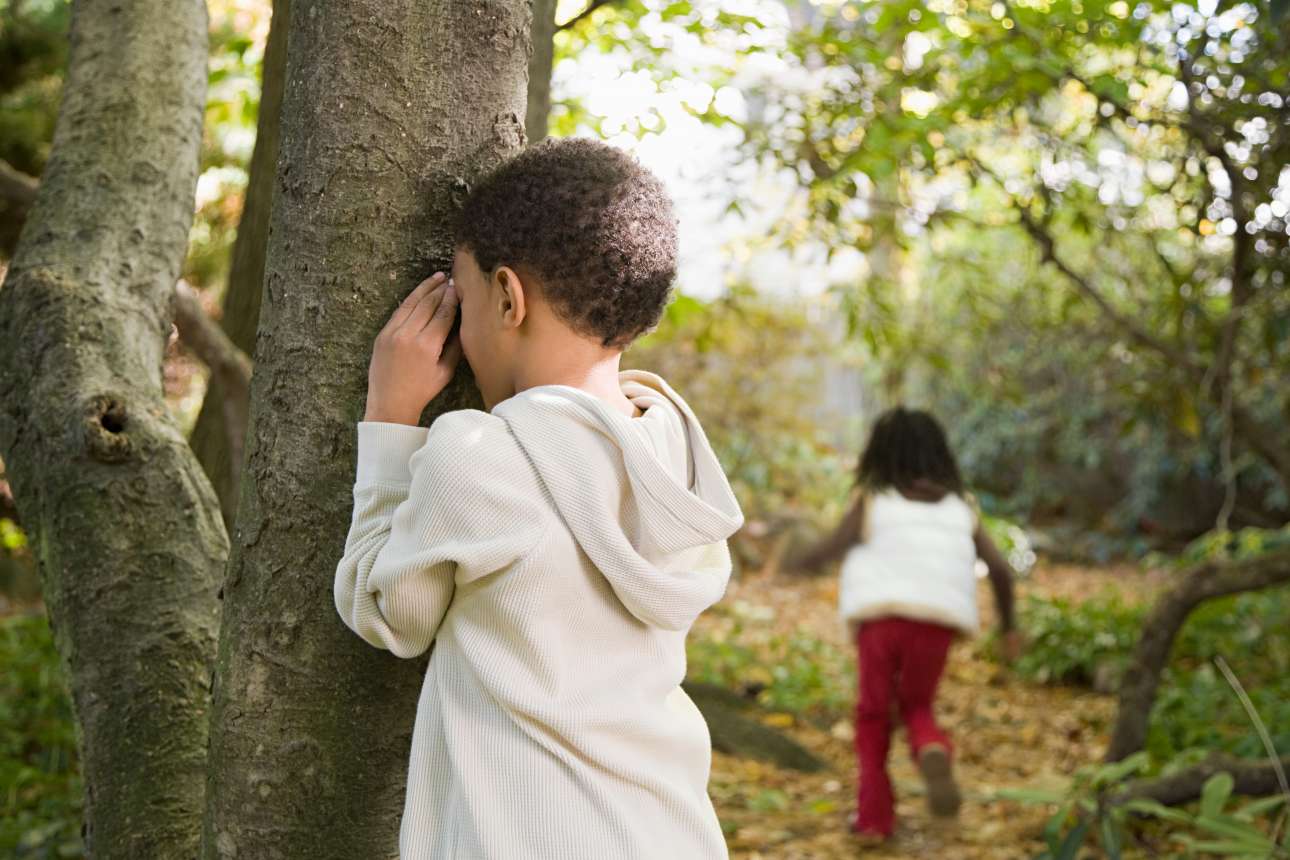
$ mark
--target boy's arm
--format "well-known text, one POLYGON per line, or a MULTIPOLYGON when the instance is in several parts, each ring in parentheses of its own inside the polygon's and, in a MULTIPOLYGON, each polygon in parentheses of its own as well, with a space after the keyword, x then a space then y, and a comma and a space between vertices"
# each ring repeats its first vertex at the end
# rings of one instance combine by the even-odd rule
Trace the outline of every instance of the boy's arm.
POLYGON ((335 606, 345 623, 367 642, 401 657, 415 657, 429 650, 452 600, 456 584, 469 582, 512 566, 536 545, 542 534, 537 489, 523 480, 522 457, 511 438, 499 429, 500 420, 482 412, 466 410, 441 414, 430 429, 369 420, 359 423, 358 470, 354 491, 354 513, 343 557, 337 566, 334 591, 335 606))
POLYGON ((413 536, 426 525, 420 522, 427 513, 423 487, 417 487, 416 499, 411 501, 414 479, 412 463, 425 448, 428 436, 426 428, 388 422, 366 420, 358 423, 358 467, 353 491, 354 509, 343 555, 336 568, 334 595, 336 609, 347 626, 369 643, 403 657, 415 657, 428 650, 453 594, 452 564, 417 554, 413 536))
POLYGON ((790 569, 809 571, 815 571, 832 561, 842 557, 855 544, 861 540, 865 510, 865 496, 860 494, 839 525, 831 534, 791 559, 786 566, 790 569))

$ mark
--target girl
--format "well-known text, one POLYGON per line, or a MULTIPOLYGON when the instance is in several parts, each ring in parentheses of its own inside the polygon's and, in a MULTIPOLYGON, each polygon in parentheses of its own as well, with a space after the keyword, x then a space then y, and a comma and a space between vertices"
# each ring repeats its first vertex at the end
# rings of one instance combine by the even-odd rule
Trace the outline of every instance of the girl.
POLYGON ((940 425, 929 413, 897 407, 879 417, 857 467, 858 496, 836 531, 800 557, 794 566, 809 571, 843 557, 838 607, 858 648, 859 684, 854 743, 859 767, 858 811, 851 817, 851 831, 871 842, 889 838, 894 827, 894 804, 886 764, 892 727, 891 710, 893 700, 908 731, 912 754, 926 783, 929 806, 934 816, 956 815, 961 798, 950 767, 953 745, 933 717, 934 696, 951 642, 958 634, 971 635, 978 630, 974 565, 978 557, 985 561, 1000 614, 1006 660, 1014 660, 1021 646, 1014 627, 1012 569, 981 526, 974 501, 965 492, 958 468, 940 425))

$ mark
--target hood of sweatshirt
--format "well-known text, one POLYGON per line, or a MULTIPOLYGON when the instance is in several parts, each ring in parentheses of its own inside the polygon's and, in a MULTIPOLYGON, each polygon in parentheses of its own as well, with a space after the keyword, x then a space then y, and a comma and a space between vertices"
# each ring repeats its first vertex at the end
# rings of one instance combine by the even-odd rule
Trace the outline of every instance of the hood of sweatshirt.
POLYGON ((643 414, 630 419, 597 397, 571 386, 547 385, 530 388, 498 404, 491 412, 505 421, 537 472, 581 549, 607 579, 620 601, 641 622, 670 630, 687 630, 697 616, 723 596, 732 568, 726 541, 743 523, 742 513, 718 460, 690 407, 658 375, 633 369, 620 374, 621 389, 643 414))

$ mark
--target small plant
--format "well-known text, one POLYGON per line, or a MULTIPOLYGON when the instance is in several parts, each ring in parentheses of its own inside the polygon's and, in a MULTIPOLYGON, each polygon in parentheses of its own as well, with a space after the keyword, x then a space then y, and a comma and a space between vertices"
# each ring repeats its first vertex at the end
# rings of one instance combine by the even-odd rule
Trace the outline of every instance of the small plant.
POLYGON ((1077 773, 1068 792, 1053 792, 1021 789, 1000 791, 998 797, 1022 802, 1058 805, 1057 811, 1048 819, 1043 833, 1047 850, 1036 860, 1074 860, 1088 844, 1097 844, 1109 860, 1119 860, 1138 823, 1153 819, 1167 827, 1167 837, 1181 849, 1169 856, 1194 857, 1207 856, 1267 860, 1290 857, 1290 840, 1278 840, 1276 828, 1270 833, 1260 824, 1287 804, 1286 794, 1237 803, 1233 796, 1234 781, 1230 774, 1218 773, 1207 779, 1195 810, 1170 807, 1148 797, 1117 801, 1116 794, 1130 777, 1140 774, 1151 761, 1145 751, 1115 763, 1087 766, 1077 773))
POLYGON ((689 675, 692 679, 755 695, 758 702, 769 709, 797 714, 836 717, 847 711, 854 693, 853 662, 849 654, 822 639, 800 632, 787 636, 771 634, 754 618, 746 620, 737 615, 729 627, 704 637, 692 637, 688 644, 689 675))
POLYGON ((1128 606, 1116 596, 1095 598, 1079 603, 1058 598, 1049 600, 1032 598, 1022 603, 1022 626, 1030 639, 1029 647, 1017 664, 1018 673, 1043 683, 1094 685, 1098 672, 1109 666, 1118 671, 1122 667, 1139 634, 1144 613, 1142 607, 1128 606))

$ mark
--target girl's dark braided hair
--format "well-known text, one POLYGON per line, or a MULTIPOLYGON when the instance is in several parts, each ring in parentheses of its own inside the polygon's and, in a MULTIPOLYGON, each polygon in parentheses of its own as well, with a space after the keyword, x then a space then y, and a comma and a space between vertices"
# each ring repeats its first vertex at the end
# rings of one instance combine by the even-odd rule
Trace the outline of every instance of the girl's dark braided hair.
POLYGON ((857 466, 856 483, 871 492, 893 488, 903 492, 911 490, 918 483, 933 483, 946 491, 963 494, 963 483, 958 466, 941 425, 930 413, 920 410, 895 407, 883 413, 876 422, 857 466))

